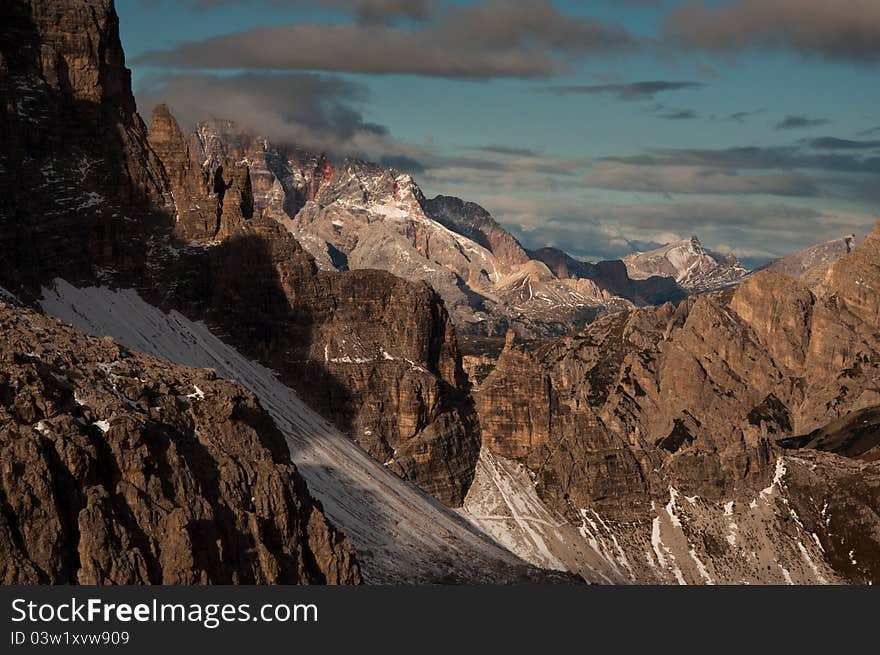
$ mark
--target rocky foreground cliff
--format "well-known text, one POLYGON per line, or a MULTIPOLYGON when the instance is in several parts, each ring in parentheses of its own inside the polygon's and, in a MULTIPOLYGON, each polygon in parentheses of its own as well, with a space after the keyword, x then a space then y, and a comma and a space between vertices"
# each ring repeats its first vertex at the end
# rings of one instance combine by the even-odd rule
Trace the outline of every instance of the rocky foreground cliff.
POLYGON ((90 280, 113 271, 137 279, 149 252, 148 239, 168 229, 171 219, 171 198, 162 165, 146 141, 146 127, 137 112, 118 32, 118 19, 109 0, 58 2, 38 0, 32 2, 6 1, 0 5, 0 207, 4 229, 0 230, 0 280, 15 293, 38 288, 40 282, 57 274, 72 280, 90 280))
POLYGON ((0 582, 7 584, 349 584, 361 581, 356 556, 344 536, 329 524, 292 463, 283 436, 252 393, 205 370, 184 368, 122 348, 109 338, 92 338, 41 314, 7 302, 0 302, 0 462, 0 582))

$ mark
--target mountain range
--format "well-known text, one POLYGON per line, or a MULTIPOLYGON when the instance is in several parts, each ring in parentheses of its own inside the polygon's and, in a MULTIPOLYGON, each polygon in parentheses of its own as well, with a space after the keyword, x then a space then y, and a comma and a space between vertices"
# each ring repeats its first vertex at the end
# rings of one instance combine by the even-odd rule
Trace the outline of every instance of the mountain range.
POLYGON ((111 0, 34 0, 0 5, 0 294, 0 534, 0 578, 6 584, 427 583, 872 583, 880 580, 880 468, 874 418, 880 403, 880 226, 864 240, 827 243, 749 274, 733 257, 706 251, 695 238, 617 262, 582 263, 559 250, 527 251, 480 206, 450 197, 425 198, 411 175, 354 159, 340 161, 257 137, 226 121, 204 122, 186 136, 166 106, 155 108, 148 131, 136 108, 111 0))

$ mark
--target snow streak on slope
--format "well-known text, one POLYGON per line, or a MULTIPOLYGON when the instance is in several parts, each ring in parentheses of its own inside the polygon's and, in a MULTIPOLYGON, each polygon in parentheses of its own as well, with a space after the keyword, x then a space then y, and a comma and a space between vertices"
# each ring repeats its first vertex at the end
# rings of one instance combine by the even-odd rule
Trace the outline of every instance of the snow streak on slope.
POLYGON ((484 449, 481 453, 474 481, 461 512, 469 521, 515 553, 536 566, 553 569, 575 571, 588 581, 599 583, 626 583, 632 581, 625 570, 620 572, 616 558, 606 559, 595 540, 587 541, 577 528, 549 509, 538 496, 530 472, 521 464, 493 454, 484 449))
POLYGON ((135 291, 100 288, 79 289, 62 280, 56 280, 52 289, 43 289, 43 311, 91 334, 112 336, 123 345, 147 354, 189 366, 215 369, 220 376, 235 379, 254 393, 286 436, 293 460, 334 524, 342 528, 356 547, 366 581, 373 583, 417 583, 443 581, 500 582, 525 581, 534 571, 448 509, 382 467, 304 403, 295 392, 278 381, 272 371, 249 360, 214 336, 204 324, 193 322, 177 312, 166 314, 143 301, 135 291))
POLYGON ((825 584, 841 581, 825 559, 825 552, 818 536, 808 530, 787 497, 787 465, 809 468, 813 464, 793 458, 779 458, 771 485, 752 496, 748 494, 728 503, 711 502, 696 496, 687 496, 669 486, 668 501, 652 503, 652 511, 637 521, 613 521, 590 508, 578 510, 578 527, 548 508, 539 497, 529 471, 520 464, 484 451, 480 457, 475 480, 461 514, 510 550, 536 565, 575 572, 590 581, 607 584, 825 584))

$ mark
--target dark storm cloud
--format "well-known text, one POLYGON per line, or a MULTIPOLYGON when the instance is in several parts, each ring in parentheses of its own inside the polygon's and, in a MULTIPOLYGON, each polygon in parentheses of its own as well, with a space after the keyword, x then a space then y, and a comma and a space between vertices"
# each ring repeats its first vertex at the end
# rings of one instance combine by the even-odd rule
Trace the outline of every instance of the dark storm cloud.
POLYGON ((403 155, 387 155, 380 157, 379 162, 382 166, 396 169, 412 175, 424 174, 427 169, 426 166, 413 158, 403 155))
POLYGON ((437 19, 415 28, 376 24, 296 24, 259 28, 182 44, 171 49, 150 51, 139 57, 137 63, 186 68, 217 69, 314 70, 382 74, 410 74, 459 78, 534 77, 547 76, 564 70, 572 58, 597 53, 633 48, 635 41, 623 28, 594 20, 563 15, 547 0, 525 0, 517 3, 493 0, 483 4, 447 8, 437 19))
POLYGON ((700 89, 704 87, 702 83, 691 81, 644 81, 635 83, 617 84, 587 85, 551 86, 541 88, 540 91, 561 95, 586 94, 611 94, 622 100, 632 101, 652 99, 659 93, 671 91, 700 89))
POLYGON ((789 115, 773 127, 778 130, 802 129, 826 125, 830 123, 829 119, 819 118, 812 118, 807 116, 797 115, 789 115))
POLYGON ((864 141, 844 139, 832 137, 822 137, 804 141, 810 147, 814 149, 829 150, 861 150, 880 149, 880 141, 874 140, 864 141))
POLYGON ((877 62, 880 58, 880 2, 874 0, 726 0, 720 4, 710 6, 703 2, 689 2, 674 9, 667 22, 665 32, 669 39, 685 47, 717 51, 734 51, 755 47, 788 48, 805 54, 863 62, 877 62))

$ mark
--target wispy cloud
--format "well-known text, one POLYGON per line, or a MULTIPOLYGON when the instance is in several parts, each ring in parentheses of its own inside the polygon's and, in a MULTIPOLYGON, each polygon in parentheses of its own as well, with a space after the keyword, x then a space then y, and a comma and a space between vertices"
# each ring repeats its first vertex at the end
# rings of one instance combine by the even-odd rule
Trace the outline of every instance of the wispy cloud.
POLYGON ((829 119, 821 118, 813 118, 801 115, 789 115, 774 126, 774 129, 779 130, 803 129, 822 126, 830 123, 829 119))
MULTIPOLYGON (((318 6, 333 7, 352 12, 361 20, 367 22, 383 22, 397 18, 402 18, 414 20, 425 20, 429 14, 432 3, 427 0, 172 0, 176 2, 182 2, 198 9, 208 9, 233 5, 261 5, 299 7, 318 6)), ((160 4, 161 0, 142 0, 145 4, 152 5, 160 4)))
POLYGON ((813 149, 830 150, 863 150, 880 149, 880 140, 853 140, 830 137, 821 137, 819 138, 809 139, 804 142, 813 149))
POLYGON ((586 181, 589 186, 614 190, 670 194, 674 193, 691 194, 748 194, 811 197, 818 195, 818 186, 812 178, 798 173, 758 174, 747 175, 731 169, 714 169, 696 166, 665 166, 659 167, 610 162, 598 162, 586 181))
POLYGON ((632 101, 652 99, 659 93, 684 90, 696 90, 705 87, 703 83, 692 81, 669 81, 656 80, 630 83, 594 85, 569 85, 540 87, 538 91, 562 95, 589 94, 587 95, 607 94, 612 95, 622 100, 632 101))

